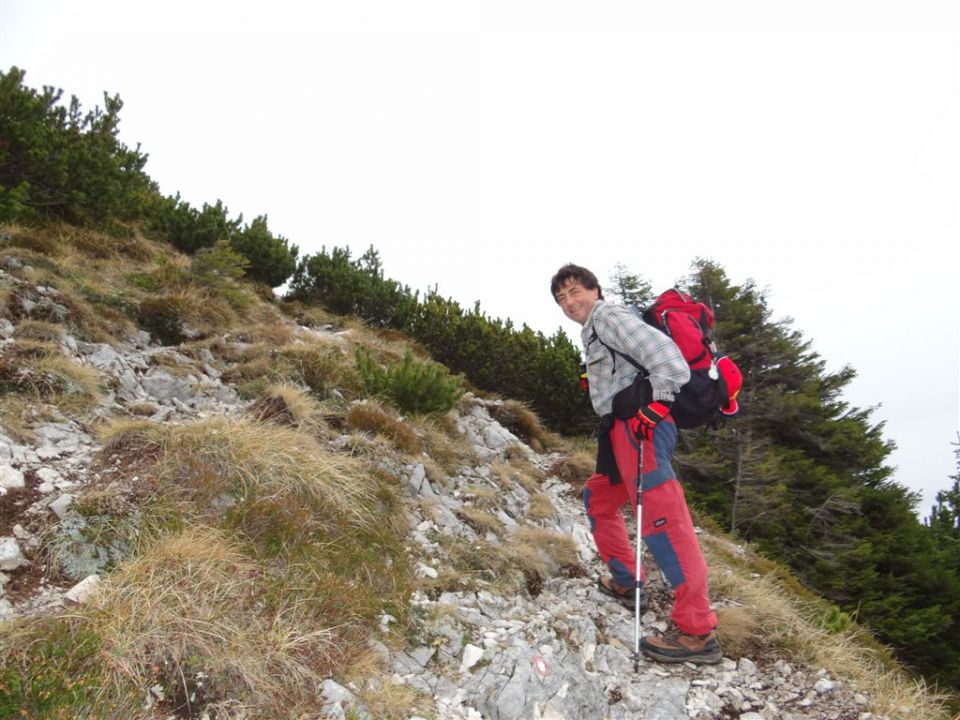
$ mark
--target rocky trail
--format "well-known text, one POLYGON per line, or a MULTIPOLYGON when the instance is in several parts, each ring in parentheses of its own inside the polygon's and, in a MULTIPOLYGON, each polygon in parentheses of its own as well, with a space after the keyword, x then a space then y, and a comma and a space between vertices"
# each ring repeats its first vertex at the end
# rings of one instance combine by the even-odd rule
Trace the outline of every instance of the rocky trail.
MULTIPOLYGON (((431 481, 423 464, 383 464, 405 487, 411 506, 409 546, 418 575, 426 580, 436 577, 449 561, 439 537, 458 538, 467 543, 481 536, 495 546, 501 538, 463 521, 463 511, 479 493, 498 493, 497 519, 508 530, 525 525, 532 494, 518 482, 505 487, 492 467, 517 451, 548 477, 537 490, 549 497, 554 509, 537 526, 572 537, 581 570, 559 574, 522 595, 504 597, 492 590, 413 594, 410 601, 417 624, 404 649, 395 652, 379 639, 370 640, 390 670, 385 681, 410 686, 434 698, 436 720, 463 718, 570 720, 636 718, 651 720, 738 718, 742 720, 870 720, 869 699, 854 686, 821 670, 772 657, 726 657, 716 666, 664 666, 644 660, 635 674, 632 660, 634 624, 630 611, 596 591, 594 582, 603 569, 595 554, 577 489, 550 473, 558 457, 533 451, 492 418, 493 402, 471 398, 462 403, 456 422, 459 432, 473 447, 479 461, 440 484, 431 481)), ((0 431, 0 620, 51 613, 85 601, 110 563, 123 556, 124 548, 98 546, 84 538, 84 519, 72 505, 87 484, 133 479, 137 469, 109 464, 91 428, 95 420, 129 412, 155 422, 178 423, 216 415, 240 416, 247 406, 214 366, 214 358, 189 358, 176 348, 156 346, 145 333, 123 346, 81 342, 66 334, 58 341, 69 358, 98 372, 108 390, 90 416, 37 423, 29 443, 0 431), (53 544, 57 549, 57 568, 42 558, 40 550, 53 544)), ((370 717, 356 698, 356 689, 329 679, 323 687, 323 711, 331 718, 370 717)), ((657 572, 651 572, 643 632, 665 631, 671 595, 657 572)), ((57 311, 56 290, 39 286, 19 294, 23 318, 57 311)), ((16 322, 0 317, 0 345, 12 342, 16 322)), ((389 635, 393 618, 383 615, 382 631, 389 635)), ((303 333, 333 333, 333 329, 299 329, 303 333)))

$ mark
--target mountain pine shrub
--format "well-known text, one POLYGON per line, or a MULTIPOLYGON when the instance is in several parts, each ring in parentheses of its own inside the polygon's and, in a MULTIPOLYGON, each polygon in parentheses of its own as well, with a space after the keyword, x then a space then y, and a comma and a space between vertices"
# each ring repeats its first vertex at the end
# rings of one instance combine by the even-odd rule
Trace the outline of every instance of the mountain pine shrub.
POLYGON ((213 246, 202 248, 193 256, 190 269, 196 281, 208 285, 216 285, 223 279, 237 280, 243 277, 246 269, 250 263, 243 255, 236 251, 226 239, 220 239, 213 246))
POLYGON ((299 248, 281 236, 274 236, 268 228, 266 215, 255 218, 249 226, 232 234, 229 239, 230 245, 249 261, 245 274, 252 279, 272 287, 280 286, 292 275, 296 267, 296 260, 299 248))
POLYGON ((359 258, 353 261, 349 248, 335 248, 328 254, 325 248, 318 254, 304 257, 299 263, 291 281, 292 298, 319 303, 328 310, 341 315, 357 315, 374 327, 390 327, 403 330, 407 329, 417 309, 417 294, 411 292, 409 288, 393 280, 385 278, 378 252, 372 246, 359 258))
POLYGON ((119 113, 123 104, 118 96, 104 95, 104 107, 83 113, 79 101, 73 96, 67 106, 61 103, 63 91, 48 86, 39 92, 24 85, 25 71, 14 67, 7 72, 0 72, 0 135, 4 140, 0 145, 0 221, 32 221, 48 219, 62 219, 75 224, 100 224, 111 220, 136 219, 142 215, 145 203, 157 193, 156 184, 142 171, 148 158, 138 148, 131 150, 118 140, 119 113))
POLYGON ((408 349, 401 361, 382 367, 375 362, 369 352, 359 347, 356 352, 356 366, 368 393, 389 398, 404 412, 420 414, 431 413, 445 413, 452 409, 463 395, 464 389, 459 379, 450 376, 445 367, 432 362, 416 360, 408 349))
POLYGON ((178 194, 157 202, 148 220, 148 228, 160 234, 181 251, 192 254, 204 248, 211 247, 221 240, 227 240, 241 228, 242 216, 236 220, 230 220, 227 207, 218 199, 214 205, 204 203, 202 209, 198 210, 179 198, 178 194))

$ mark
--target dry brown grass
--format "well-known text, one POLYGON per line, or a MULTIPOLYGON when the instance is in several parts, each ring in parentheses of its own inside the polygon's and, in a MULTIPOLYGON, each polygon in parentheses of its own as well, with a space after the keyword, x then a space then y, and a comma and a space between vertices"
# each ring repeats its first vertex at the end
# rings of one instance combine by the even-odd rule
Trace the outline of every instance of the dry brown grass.
POLYGON ((21 442, 34 442, 35 438, 31 429, 34 420, 39 419, 35 400, 21 395, 4 394, 0 405, 0 424, 6 434, 10 435, 21 442))
POLYGON ((265 355, 261 355, 229 368, 223 373, 222 377, 225 381, 233 383, 238 383, 242 381, 268 377, 273 369, 273 364, 271 359, 265 355))
POLYGON ((48 282, 57 287, 59 294, 57 301, 68 309, 69 313, 68 325, 71 333, 80 340, 116 344, 117 340, 129 337, 135 333, 136 327, 123 303, 122 296, 102 289, 97 285, 87 285, 80 281, 72 282, 58 278, 48 282))
POLYGON ((544 580, 561 572, 580 568, 574 541, 570 536, 538 528, 515 528, 503 543, 493 544, 482 538, 470 541, 443 536, 440 541, 449 556, 449 562, 441 566, 439 578, 423 584, 436 590, 491 589, 504 595, 525 591, 538 595, 544 580))
POLYGON ((531 495, 529 506, 529 518, 536 520, 540 520, 556 516, 556 509, 548 496, 541 492, 536 492, 531 495))
POLYGON ((221 358, 229 362, 233 362, 248 363, 264 359, 270 360, 273 354, 273 348, 265 343, 260 343, 246 344, 234 342, 230 342, 224 344, 219 350, 221 358))
POLYGON ((280 383, 269 385, 250 409, 250 413, 255 419, 298 427, 313 426, 318 422, 320 415, 320 408, 316 401, 302 388, 289 384, 280 383))
POLYGON ((53 343, 58 342, 65 336, 65 329, 60 325, 43 321, 24 319, 16 327, 13 334, 14 338, 19 339, 53 343))
POLYGON ((527 460, 525 455, 516 454, 507 462, 495 462, 490 465, 491 473, 501 484, 508 488, 513 484, 519 485, 529 492, 538 492, 544 477, 543 472, 527 460))
MULTIPOLYGON (((356 686, 358 703, 365 707, 372 718, 380 720, 404 720, 417 715, 429 715, 435 704, 432 697, 416 690, 408 684, 395 684, 387 671, 387 664, 380 652, 363 646, 348 649, 336 677, 341 684, 356 686)), ((396 644, 402 647, 402 639, 396 638, 396 644)))
POLYGON ((327 624, 317 615, 308 595, 287 595, 283 602, 273 602, 270 574, 252 560, 242 546, 222 530, 191 525, 146 542, 139 556, 112 572, 83 606, 37 622, 19 621, 0 628, 5 651, 0 660, 0 677, 15 694, 17 705, 37 711, 23 716, 59 718, 89 717, 142 718, 161 716, 200 717, 201 709, 211 714, 239 704, 256 717, 303 717, 306 711, 315 711, 320 682, 340 667, 346 651, 360 639, 359 630, 327 624), (166 701, 152 711, 144 705, 144 689, 159 686, 166 701))
POLYGON ((202 287, 186 286, 160 294, 146 295, 136 306, 135 315, 139 324, 151 333, 158 341, 168 344, 178 344, 189 337, 196 338, 208 337, 238 324, 241 318, 229 301, 214 292, 202 287))
POLYGON ((162 426, 147 419, 117 418, 97 427, 97 434, 101 444, 103 453, 108 454, 122 450, 126 451, 141 452, 149 448, 161 448, 163 435, 162 426))
POLYGON ((474 501, 478 506, 485 507, 497 507, 502 499, 502 493, 499 489, 485 485, 468 485, 463 488, 463 497, 474 501))
POLYGON ((419 359, 429 359, 429 353, 413 339, 406 335, 390 329, 377 329, 369 327, 365 321, 357 317, 339 318, 348 337, 354 346, 361 346, 368 350, 376 361, 381 364, 389 364, 403 358, 404 354, 409 350, 419 359))
MULTIPOLYGON (((101 431, 105 449, 133 448, 160 451, 158 475, 167 493, 190 501, 201 514, 205 513, 214 499, 227 492, 243 505, 242 522, 255 522, 259 511, 281 522, 285 511, 291 524, 268 532, 291 532, 297 537, 310 531, 313 524, 332 519, 362 524, 371 522, 374 491, 368 474, 360 464, 350 458, 327 451, 310 435, 289 428, 246 420, 232 421, 220 417, 183 425, 162 425, 140 420, 115 421, 101 431), (294 521, 298 517, 308 524, 298 527, 294 521)), ((256 534, 267 530, 248 526, 256 534)))
POLYGON ((464 507, 458 512, 462 519, 471 527, 482 536, 486 536, 487 532, 499 536, 503 530, 503 526, 499 519, 491 513, 480 508, 474 507, 464 507))
POLYGON ((509 398, 493 408, 493 417, 503 426, 526 443, 535 451, 539 453, 559 448, 562 442, 560 436, 547 429, 533 410, 525 404, 509 398))
POLYGON ((282 301, 277 308, 286 316, 292 318, 298 323, 306 327, 321 327, 328 324, 337 325, 342 322, 342 318, 318 306, 306 305, 298 300, 282 301))
POLYGON ((416 416, 411 419, 421 439, 423 451, 447 473, 456 474, 463 466, 472 466, 476 461, 476 455, 471 445, 457 432, 455 423, 449 415, 443 416, 416 416))
POLYGON ((518 527, 513 530, 512 537, 518 543, 519 547, 525 546, 533 548, 546 554, 559 568, 570 567, 579 567, 580 563, 575 543, 571 535, 537 527, 518 527))
POLYGON ((101 380, 96 370, 89 366, 81 365, 70 358, 62 355, 40 359, 31 366, 35 374, 29 381, 34 391, 48 402, 68 411, 81 412, 89 409, 95 405, 100 396, 101 380))
POLYGON ((352 397, 358 394, 361 384, 352 360, 339 345, 334 346, 318 342, 295 342, 276 349, 266 342, 256 342, 251 344, 219 344, 211 350, 225 361, 239 363, 224 370, 224 379, 236 383, 253 380, 263 380, 267 383, 281 383, 305 385, 321 399, 327 399, 335 390, 344 395, 352 397))
POLYGON ((293 328, 276 307, 267 303, 258 303, 251 308, 247 314, 248 326, 236 330, 235 339, 248 343, 262 343, 274 348, 285 346, 294 342, 295 334, 293 328))
MULTIPOLYGON (((18 339, 0 349, 0 386, 4 387, 7 395, 18 396, 28 402, 20 405, 21 409, 32 404, 45 403, 66 412, 82 413, 92 408, 99 399, 101 391, 101 379, 96 370, 89 366, 79 364, 63 353, 59 346, 42 340, 18 339)), ((20 424, 24 424, 27 419, 21 418, 20 424)))
POLYGON ((178 342, 188 336, 205 337, 237 326, 272 325, 263 332, 273 340, 279 339, 280 317, 270 305, 258 301, 256 292, 247 285, 225 278, 212 279, 191 273, 191 260, 162 244, 146 239, 135 226, 111 235, 62 224, 25 236, 20 244, 41 247, 45 252, 44 281, 62 293, 60 300, 70 311, 70 324, 83 339, 108 341, 132 332, 131 319, 167 343, 178 342))
POLYGON ((53 228, 59 235, 60 242, 63 246, 74 248, 84 255, 103 260, 116 259, 124 257, 136 260, 147 260, 152 258, 155 253, 152 244, 145 239, 136 228, 129 228, 116 234, 111 235, 84 228, 62 224, 53 228))
POLYGON ((580 488, 594 472, 595 464, 595 456, 583 451, 563 456, 552 465, 549 472, 574 487, 580 488))
POLYGON ((186 698, 196 689, 199 671, 206 675, 207 709, 215 709, 217 699, 235 698, 276 718, 284 713, 287 702, 307 703, 338 657, 335 629, 315 626, 294 604, 273 612, 257 612, 257 601, 262 593, 258 567, 223 533, 207 527, 190 527, 176 535, 162 538, 132 562, 118 570, 104 582, 89 610, 84 610, 90 629, 103 639, 107 652, 103 658, 117 688, 122 688, 130 677, 161 683, 170 696, 186 698))
POLYGON ((127 407, 128 411, 133 415, 143 417, 149 417, 156 413, 160 408, 157 404, 150 402, 141 402, 132 404, 127 407))
POLYGON ((429 715, 436 705, 432 697, 406 684, 395 684, 390 675, 382 674, 374 677, 367 676, 358 695, 358 701, 365 707, 372 717, 381 720, 406 720, 413 716, 429 715))
POLYGON ((352 397, 358 393, 362 386, 362 382, 357 374, 352 356, 348 356, 341 347, 315 342, 313 343, 296 343, 280 348, 277 353, 278 372, 282 378, 301 382, 309 387, 322 398, 326 398, 335 390, 352 397))
POLYGON ((893 717, 901 716, 903 708, 909 708, 909 717, 927 720, 947 720, 942 699, 921 681, 915 680, 899 669, 890 669, 889 660, 880 657, 875 649, 867 646, 856 637, 863 631, 857 628, 842 632, 831 632, 815 624, 816 609, 784 590, 780 578, 772 573, 755 579, 752 571, 741 562, 731 562, 727 542, 703 535, 701 541, 710 569, 711 592, 715 598, 732 601, 737 605, 721 610, 718 630, 726 653, 758 654, 767 651, 825 668, 836 676, 854 680, 862 690, 872 697, 874 711, 893 717))
POLYGON ((445 535, 440 537, 439 541, 447 556, 448 562, 440 565, 438 578, 432 580, 424 579, 421 584, 438 592, 498 588, 506 594, 519 592, 524 585, 524 576, 515 558, 504 550, 503 545, 495 545, 482 538, 468 541, 462 538, 453 538, 445 535))
POLYGON ((442 487, 449 484, 450 478, 446 471, 431 457, 424 457, 420 460, 424 466, 427 478, 432 485, 442 487))
POLYGON ((55 257, 61 254, 64 248, 59 235, 55 230, 48 228, 36 228, 13 224, 1 224, 0 228, 10 237, 2 243, 7 247, 23 248, 42 255, 55 257))
POLYGON ((494 544, 481 537, 471 540, 442 536, 438 539, 447 554, 448 562, 439 566, 439 578, 422 580, 421 585, 435 592, 466 590, 489 589, 505 596, 524 591, 534 595, 539 593, 544 580, 561 572, 579 571, 580 567, 573 537, 540 528, 515 528, 502 542, 494 544))
POLYGON ((729 657, 736 658, 757 656, 764 648, 763 631, 755 614, 750 608, 742 607, 721 607, 716 610, 718 621, 717 632, 725 654, 729 657))
POLYGON ((195 375, 200 371, 200 362, 182 354, 176 351, 169 350, 165 350, 151 355, 148 360, 148 365, 162 370, 173 377, 186 377, 192 374, 195 375))
POLYGON ((391 441, 396 448, 408 454, 417 454, 420 449, 419 441, 415 432, 411 426, 378 403, 369 400, 351 406, 346 415, 345 420, 348 427, 381 435, 391 441))
POLYGON ((596 437, 590 434, 579 434, 581 435, 561 436, 558 451, 570 455, 580 453, 584 453, 589 456, 595 456, 597 445, 596 437))
POLYGON ((127 278, 135 273, 148 274, 156 261, 156 244, 143 238, 136 229, 130 229, 122 237, 114 237, 86 229, 61 224, 27 231, 14 241, 21 247, 9 248, 6 252, 15 252, 21 260, 36 266, 33 281, 49 286, 58 291, 55 302, 68 309, 68 318, 63 322, 78 339, 96 342, 114 342, 130 335, 135 329, 131 319, 131 310, 146 293, 131 286, 127 278), (27 250, 24 246, 39 248, 43 253, 27 250))

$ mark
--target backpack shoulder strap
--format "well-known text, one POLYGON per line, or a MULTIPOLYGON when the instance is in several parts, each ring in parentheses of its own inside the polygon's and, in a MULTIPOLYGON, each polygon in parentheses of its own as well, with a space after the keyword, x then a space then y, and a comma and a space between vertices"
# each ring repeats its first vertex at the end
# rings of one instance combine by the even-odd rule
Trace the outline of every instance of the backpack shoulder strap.
POLYGON ((632 357, 616 350, 602 340, 599 336, 595 328, 590 337, 590 341, 595 340, 608 350, 613 360, 613 369, 611 374, 615 373, 616 369, 616 359, 618 356, 623 358, 640 372, 646 374, 646 369, 632 357))

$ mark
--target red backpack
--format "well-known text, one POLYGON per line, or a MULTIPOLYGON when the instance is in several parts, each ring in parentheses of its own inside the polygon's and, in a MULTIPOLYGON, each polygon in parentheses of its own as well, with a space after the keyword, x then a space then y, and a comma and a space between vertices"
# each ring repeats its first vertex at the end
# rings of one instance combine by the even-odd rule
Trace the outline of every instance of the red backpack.
POLYGON ((694 301, 690 296, 675 289, 670 289, 660 295, 651 306, 642 313, 643 319, 649 324, 659 329, 674 340, 692 370, 709 369, 717 352, 709 333, 714 324, 714 316, 712 310, 704 304, 694 301))
MULTIPOLYGON (((710 335, 714 322, 714 315, 710 308, 676 289, 670 289, 660 295, 651 306, 641 313, 644 321, 663 332, 675 342, 690 367, 691 377, 674 398, 671 414, 679 428, 693 428, 710 424, 721 415, 735 415, 739 409, 737 397, 742 385, 742 373, 729 357, 719 353, 710 335)), ((604 343, 611 352, 621 356, 641 371, 641 376, 646 378, 646 371, 634 359, 615 351, 604 343)))

